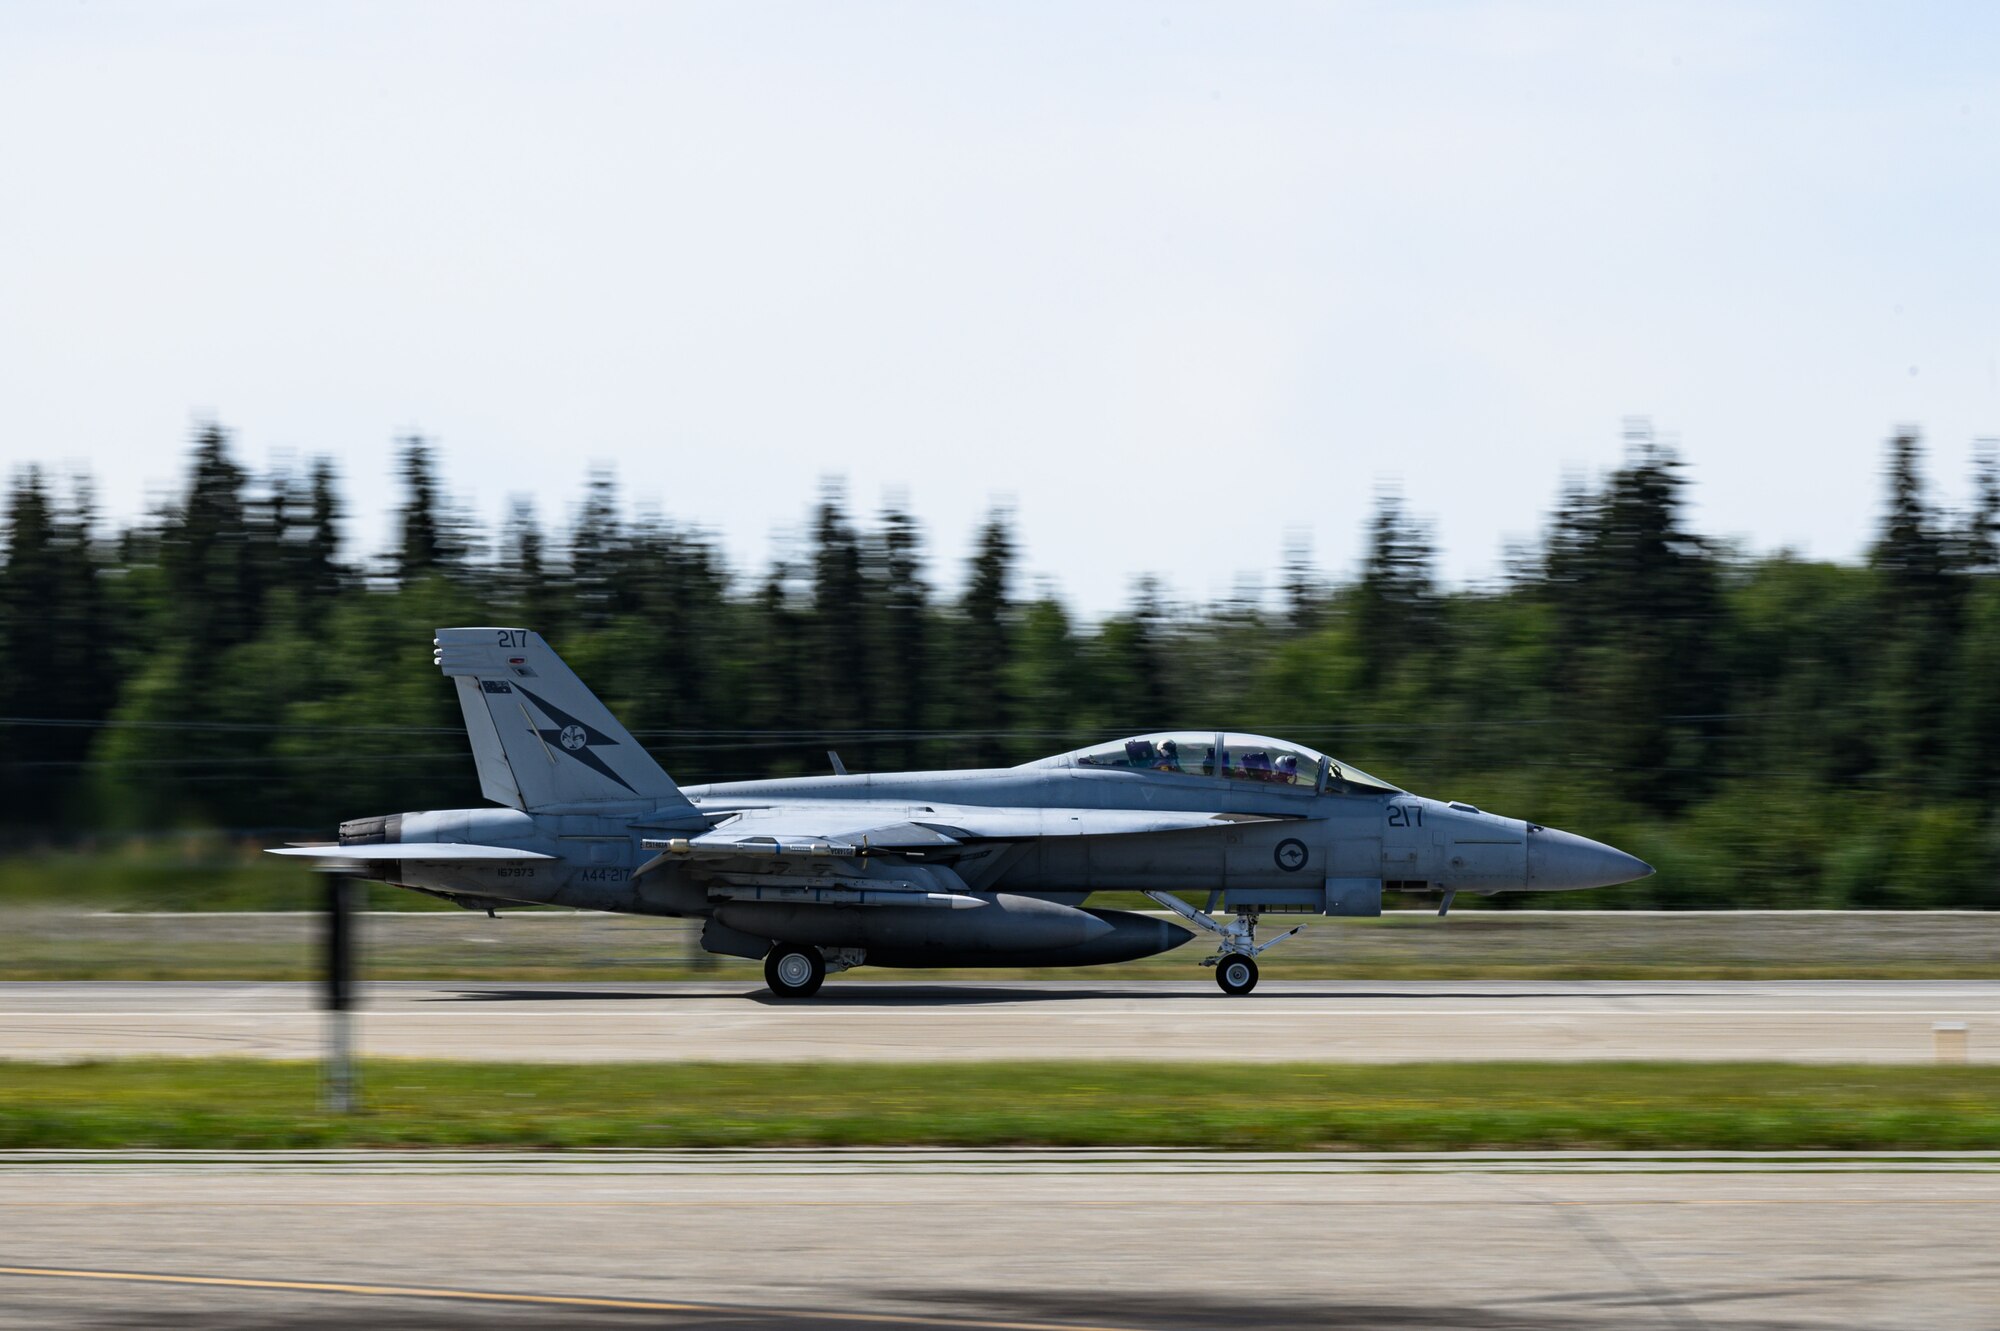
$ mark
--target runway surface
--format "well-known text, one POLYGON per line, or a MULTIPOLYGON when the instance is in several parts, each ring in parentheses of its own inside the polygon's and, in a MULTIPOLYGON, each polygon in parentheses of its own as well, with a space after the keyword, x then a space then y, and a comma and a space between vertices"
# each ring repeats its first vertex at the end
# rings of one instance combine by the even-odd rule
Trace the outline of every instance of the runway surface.
MULTIPOLYGON (((809 1003, 776 1003, 755 983, 562 984, 389 982, 366 985, 357 1028, 363 1052, 388 1056, 554 1061, 651 1060, 757 1060, 1170 1059, 1403 1061, 1429 1059, 1684 1059, 1929 1062, 1937 1056, 1936 1024, 1963 1024, 1962 1044, 1972 1062, 2000 1059, 2000 981, 1594 982, 1267 982, 1248 998, 1225 998, 1208 982, 841 983, 836 979, 809 1003)), ((0 1058, 57 1060, 123 1055, 317 1056, 324 1027, 314 986, 297 983, 50 983, 0 984, 0 1058)))
POLYGON ((2000 1177, 1994 1157, 1348 1157, 1163 1153, 931 1152, 513 1155, 281 1152, 269 1156, 0 1154, 0 1327, 451 1328, 493 1324, 772 1328, 857 1326, 1170 1329, 1231 1326, 1578 1331, 1631 1328, 1991 1328, 2000 1305, 2000 1177))

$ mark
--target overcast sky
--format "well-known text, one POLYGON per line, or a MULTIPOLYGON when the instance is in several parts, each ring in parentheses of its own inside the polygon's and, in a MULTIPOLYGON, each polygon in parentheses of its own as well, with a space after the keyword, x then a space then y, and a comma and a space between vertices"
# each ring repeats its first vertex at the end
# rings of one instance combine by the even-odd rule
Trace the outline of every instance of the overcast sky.
POLYGON ((963 4, 7 3, 0 14, 0 463, 87 463, 111 515, 127 518, 179 481, 190 422, 210 414, 235 430, 245 461, 331 453, 345 474, 359 548, 384 541, 397 433, 433 436, 454 492, 490 519, 516 494, 566 522, 591 461, 614 465, 629 497, 718 534, 740 569, 759 566, 833 473, 865 510, 899 490, 923 519, 947 585, 983 509, 1013 505, 1030 567, 1088 612, 1118 605, 1136 573, 1158 572, 1180 596, 1207 598, 1278 565, 1289 529, 1309 532, 1324 568, 1350 569, 1374 489, 1392 481, 1434 526, 1451 579, 1493 577, 1507 540, 1533 537, 1564 473, 1615 462, 1623 417, 1646 414, 1688 457, 1703 529, 1840 559, 1862 550, 1878 512, 1881 441, 1899 421, 1924 427, 1941 496, 1959 499, 1973 439, 2000 433, 2000 4, 963 4))

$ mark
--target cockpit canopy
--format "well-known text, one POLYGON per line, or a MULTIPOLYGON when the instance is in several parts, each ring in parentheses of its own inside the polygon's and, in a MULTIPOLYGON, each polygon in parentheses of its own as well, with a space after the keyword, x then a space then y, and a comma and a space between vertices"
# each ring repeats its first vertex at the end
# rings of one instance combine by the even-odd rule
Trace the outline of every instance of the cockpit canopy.
POLYGON ((1257 735, 1207 732, 1162 732, 1085 748, 1044 761, 1052 765, 1145 771, 1169 775, 1230 779, 1259 784, 1318 789, 1323 763, 1326 768, 1324 789, 1334 793, 1375 794, 1398 791, 1397 787, 1306 747, 1257 735))

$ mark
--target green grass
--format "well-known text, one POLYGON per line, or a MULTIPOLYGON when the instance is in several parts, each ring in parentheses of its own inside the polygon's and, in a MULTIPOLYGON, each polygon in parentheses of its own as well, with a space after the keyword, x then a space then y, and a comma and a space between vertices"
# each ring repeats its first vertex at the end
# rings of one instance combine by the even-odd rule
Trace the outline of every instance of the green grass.
MULTIPOLYGON (((236 840, 209 833, 122 840, 97 849, 49 850, 0 856, 0 907, 51 906, 107 910, 156 911, 287 911, 317 908, 322 887, 314 875, 297 862, 263 854, 264 846, 283 844, 277 836, 257 841, 236 840)), ((368 909, 425 911, 458 909, 433 897, 372 882, 368 886, 368 909)))
POLYGON ((1360 1065, 1077 1064, 1073 1063, 540 1065, 373 1061, 363 1067, 364 1114, 335 1118, 317 1109, 317 1065, 247 1060, 119 1060, 65 1066, 0 1062, 0 1148, 263 1148, 333 1146, 480 1146, 528 1148, 761 1146, 1182 1146, 1233 1149, 1449 1150, 1454 1149, 2000 1149, 2000 1067, 1799 1066, 1787 1064, 1531 1063, 1360 1065))

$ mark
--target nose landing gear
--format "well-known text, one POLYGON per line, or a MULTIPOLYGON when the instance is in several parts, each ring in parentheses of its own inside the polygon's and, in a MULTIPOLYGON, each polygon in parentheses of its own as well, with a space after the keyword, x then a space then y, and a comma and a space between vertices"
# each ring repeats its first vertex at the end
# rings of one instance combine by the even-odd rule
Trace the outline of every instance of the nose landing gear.
POLYGON ((1227 954, 1214 960, 1216 981, 1225 994, 1234 996, 1248 994, 1255 988, 1259 975, 1257 964, 1253 957, 1240 954, 1227 954))
POLYGON ((1225 925, 1204 911, 1195 909, 1171 893, 1147 891, 1146 896, 1196 925, 1218 935, 1218 952, 1201 960, 1201 965, 1214 967, 1218 985, 1224 993, 1233 996, 1246 995, 1256 987, 1260 975, 1256 957, 1278 943, 1302 931, 1304 926, 1298 925, 1261 944, 1255 942, 1254 936, 1259 914, 1255 909, 1238 909, 1234 923, 1225 925))

